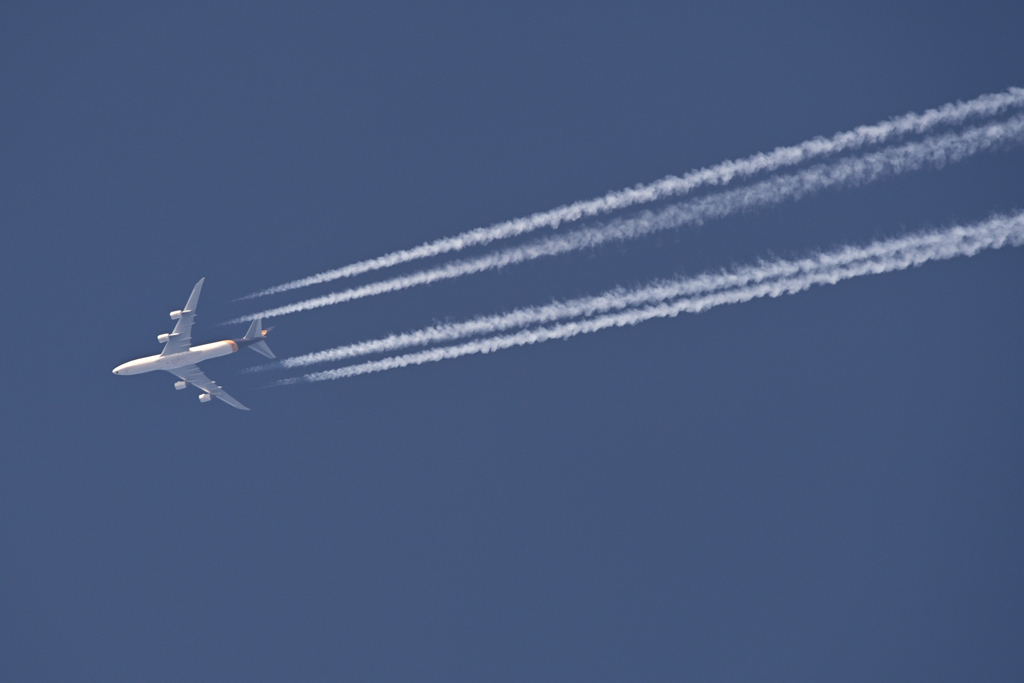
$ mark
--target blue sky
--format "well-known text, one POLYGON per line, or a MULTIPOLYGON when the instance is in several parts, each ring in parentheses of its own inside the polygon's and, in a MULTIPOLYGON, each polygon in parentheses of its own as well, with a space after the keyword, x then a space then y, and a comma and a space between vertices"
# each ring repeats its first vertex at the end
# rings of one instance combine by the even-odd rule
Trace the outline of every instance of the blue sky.
MULTIPOLYGON (((1024 83, 1021 10, 1006 2, 860 4, 650 3, 477 4, 180 4, 174 7, 8 3, 0 12, 0 247, 5 359, 0 498, 0 664, 11 680, 907 680, 1019 680, 1024 619, 1022 313, 1024 250, 1011 248, 782 297, 545 344, 338 381, 267 389, 265 376, 242 372, 264 359, 248 351, 203 365, 207 373, 253 410, 245 414, 173 389, 171 375, 112 376, 114 365, 154 352, 197 279, 207 277, 193 335, 197 343, 245 333, 217 323, 256 310, 236 297, 302 276, 625 187, 1024 83)), ((647 238, 278 319, 269 342, 285 357, 451 320, 775 257, 785 258, 1023 209, 1024 146, 647 238)))

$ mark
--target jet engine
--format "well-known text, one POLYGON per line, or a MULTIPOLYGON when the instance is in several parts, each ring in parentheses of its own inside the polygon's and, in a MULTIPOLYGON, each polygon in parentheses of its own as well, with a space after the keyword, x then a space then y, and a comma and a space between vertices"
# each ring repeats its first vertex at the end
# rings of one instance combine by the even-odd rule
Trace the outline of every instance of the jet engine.
POLYGON ((175 310, 177 311, 173 311, 169 313, 171 320, 177 320, 181 318, 182 312, 181 310, 175 310))
POLYGON ((174 383, 174 386, 176 390, 182 390, 186 388, 187 384, 187 382, 183 381, 179 381, 174 383))
POLYGON ((199 399, 202 403, 208 402, 212 399, 212 395, 209 393, 203 393, 199 395, 199 399))
POLYGON ((157 339, 159 343, 166 343, 169 341, 170 335, 169 333, 166 333, 158 335, 157 339))

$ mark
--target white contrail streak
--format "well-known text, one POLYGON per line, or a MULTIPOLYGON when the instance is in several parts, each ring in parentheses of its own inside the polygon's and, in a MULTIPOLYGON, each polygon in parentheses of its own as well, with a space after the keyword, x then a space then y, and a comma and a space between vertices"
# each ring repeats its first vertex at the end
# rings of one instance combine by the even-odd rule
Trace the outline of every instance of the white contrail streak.
POLYGON ((844 159, 825 165, 816 166, 790 175, 776 176, 751 185, 692 200, 655 212, 646 211, 638 217, 616 220, 604 225, 582 229, 517 247, 512 247, 473 259, 456 261, 430 269, 238 317, 228 322, 235 323, 258 318, 270 318, 323 307, 489 270, 499 269, 513 264, 598 246, 608 242, 632 239, 659 231, 727 216, 758 207, 798 199, 810 193, 830 187, 860 185, 891 175, 895 175, 929 166, 940 167, 999 145, 1024 139, 1024 115, 1009 120, 883 149, 863 156, 844 159))
POLYGON ((959 124, 971 118, 992 116, 1010 108, 1024 106, 1024 88, 1010 88, 1006 92, 985 95, 966 102, 949 103, 922 113, 911 113, 875 124, 836 134, 829 138, 818 137, 792 146, 779 147, 772 151, 692 171, 681 177, 669 176, 653 183, 611 192, 599 198, 577 202, 547 211, 481 228, 370 259, 259 291, 242 298, 254 298, 309 286, 488 243, 516 236, 546 227, 556 228, 562 223, 598 215, 663 198, 685 194, 701 186, 727 184, 734 179, 797 164, 871 144, 880 144, 898 136, 914 133, 921 134, 938 126, 959 124))
MULTIPOLYGON (((526 307, 501 314, 477 317, 463 322, 431 326, 415 331, 347 345, 284 359, 272 364, 254 367, 250 371, 301 367, 328 362, 334 362, 365 355, 389 352, 413 346, 421 346, 569 319, 583 317, 691 296, 746 286, 765 281, 792 277, 887 255, 896 250, 909 248, 897 239, 861 247, 848 247, 833 253, 805 259, 764 262, 726 272, 704 274, 696 277, 659 281, 646 286, 629 290, 620 287, 598 295, 540 306, 526 307)), ((919 243, 920 238, 914 235, 906 245, 919 243)))
MULTIPOLYGON (((459 345, 436 348, 282 380, 275 385, 332 380, 476 354, 480 354, 557 339, 565 339, 614 327, 632 326, 651 319, 673 317, 686 312, 697 313, 722 305, 746 302, 767 296, 776 297, 803 291, 817 284, 833 284, 859 276, 899 271, 931 261, 974 255, 983 250, 1024 245, 1024 211, 1010 216, 997 216, 980 223, 934 232, 923 233, 875 243, 864 248, 850 247, 806 259, 821 266, 808 268, 794 276, 786 276, 706 294, 553 326, 525 330, 514 334, 484 338, 459 345)), ((786 269, 787 262, 780 261, 760 267, 786 269)))

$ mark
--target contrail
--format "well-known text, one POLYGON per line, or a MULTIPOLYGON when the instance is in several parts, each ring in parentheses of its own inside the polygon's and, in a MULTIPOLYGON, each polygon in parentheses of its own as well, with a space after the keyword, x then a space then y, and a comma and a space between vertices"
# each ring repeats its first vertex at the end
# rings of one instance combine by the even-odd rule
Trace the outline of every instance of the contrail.
MULTIPOLYGON (((699 313, 721 305, 740 303, 767 296, 774 297, 801 292, 817 284, 833 284, 859 276, 899 271, 931 261, 974 255, 983 250, 1024 245, 1024 211, 1008 216, 997 216, 983 222, 935 232, 928 232, 874 243, 865 248, 847 247, 838 251, 811 257, 822 266, 792 277, 785 277, 708 294, 563 324, 522 331, 515 334, 490 337, 459 345, 436 348, 282 380, 273 385, 279 385, 340 379, 365 374, 539 343, 556 339, 565 339, 614 327, 632 326, 655 318, 674 317, 681 313, 699 313)), ((769 267, 786 263, 779 261, 769 267)))
MULTIPOLYGON (((293 357, 250 369, 255 372, 283 368, 287 369, 343 360, 360 356, 394 351, 398 349, 444 342, 562 320, 592 316, 610 311, 634 308, 642 305, 674 300, 683 297, 742 287, 757 283, 847 266, 858 261, 889 256, 896 251, 904 251, 929 240, 914 236, 909 238, 875 243, 866 247, 849 247, 813 258, 764 262, 719 273, 709 273, 694 277, 659 281, 646 286, 629 290, 619 287, 598 295, 540 306, 526 307, 501 314, 477 317, 463 322, 431 326, 415 331, 357 343, 293 357)), ((932 235, 931 241, 945 239, 943 235, 932 235)))
POLYGON ((681 177, 669 176, 653 183, 611 192, 601 197, 561 206, 551 210, 473 230, 342 267, 259 291, 242 298, 249 299, 309 286, 488 243, 516 236, 546 227, 556 228, 562 223, 590 217, 672 196, 682 195, 704 185, 724 185, 735 179, 796 164, 872 144, 880 144, 900 135, 923 133, 938 126, 959 124, 971 118, 992 116, 1010 108, 1024 106, 1024 88, 1010 88, 1006 92, 984 95, 966 102, 949 103, 922 113, 911 113, 869 126, 863 126, 825 138, 819 137, 791 146, 779 147, 768 153, 761 153, 692 171, 681 177))
POLYGON ((669 207, 657 212, 644 211, 639 217, 616 220, 606 224, 547 238, 527 245, 512 247, 472 259, 457 261, 430 269, 262 311, 233 319, 229 323, 281 316, 508 266, 513 264, 598 246, 608 242, 632 239, 666 229, 696 224, 759 207, 796 199, 828 187, 862 185, 887 176, 900 174, 927 166, 940 167, 1002 144, 1024 140, 1024 115, 1009 120, 887 148, 863 156, 844 159, 825 165, 819 165, 793 174, 773 177, 746 187, 725 191, 669 207))

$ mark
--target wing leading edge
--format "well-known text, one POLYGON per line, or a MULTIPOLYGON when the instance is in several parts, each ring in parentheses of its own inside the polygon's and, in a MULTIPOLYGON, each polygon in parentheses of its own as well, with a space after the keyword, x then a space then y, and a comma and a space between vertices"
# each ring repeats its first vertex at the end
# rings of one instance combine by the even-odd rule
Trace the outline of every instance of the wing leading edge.
POLYGON ((194 364, 172 369, 166 371, 195 386, 209 394, 240 410, 250 410, 231 396, 221 387, 210 379, 199 369, 197 365, 194 364))

